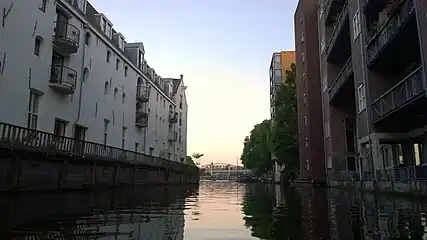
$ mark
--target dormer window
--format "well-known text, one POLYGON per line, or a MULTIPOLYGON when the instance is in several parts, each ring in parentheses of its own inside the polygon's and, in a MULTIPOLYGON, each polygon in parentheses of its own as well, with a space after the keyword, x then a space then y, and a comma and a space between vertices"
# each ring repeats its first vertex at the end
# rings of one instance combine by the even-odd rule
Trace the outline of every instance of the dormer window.
POLYGON ((100 19, 101 23, 100 22, 101 29, 104 33, 105 32, 106 26, 107 23, 106 23, 105 19, 101 17, 100 19))
POLYGON ((141 71, 143 70, 144 56, 142 51, 140 49, 139 53, 138 62, 138 67, 141 71))
POLYGON ((118 40, 119 48, 122 50, 124 50, 124 39, 121 37, 119 37, 118 40))
POLYGON ((113 27, 109 24, 107 24, 106 27, 105 34, 110 38, 111 38, 112 28, 113 27))
POLYGON ((77 6, 83 13, 86 13, 87 0, 76 0, 77 6))

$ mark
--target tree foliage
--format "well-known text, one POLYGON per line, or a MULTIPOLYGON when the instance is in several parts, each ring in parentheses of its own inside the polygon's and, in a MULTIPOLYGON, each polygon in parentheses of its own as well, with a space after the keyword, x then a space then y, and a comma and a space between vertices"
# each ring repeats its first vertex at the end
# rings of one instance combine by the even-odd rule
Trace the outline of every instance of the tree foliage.
POLYGON ((296 79, 296 73, 295 64, 291 64, 291 71, 286 71, 286 79, 285 84, 280 87, 276 95, 274 106, 276 110, 272 124, 270 142, 270 148, 278 163, 285 164, 286 169, 289 171, 296 171, 299 165, 298 154, 298 120, 297 109, 296 86, 295 77, 296 79))
POLYGON ((274 120, 265 120, 261 123, 254 126, 249 136, 245 136, 243 151, 240 159, 245 167, 254 171, 257 176, 261 175, 272 169, 274 163, 272 157, 273 155, 280 164, 285 164, 287 171, 296 172, 299 166, 298 153, 298 121, 297 110, 296 87, 295 76, 296 78, 296 69, 295 64, 291 64, 291 71, 286 71, 286 78, 285 85, 281 86, 278 91, 274 102, 275 112, 274 120))
POLYGON ((262 123, 256 124, 250 133, 250 135, 245 138, 243 151, 241 157, 242 164, 247 168, 252 170, 255 175, 259 176, 263 174, 272 169, 271 153, 269 147, 269 137, 271 125, 269 120, 264 120, 262 123))
POLYGON ((191 156, 187 156, 186 158, 186 162, 187 164, 192 166, 196 166, 196 165, 191 156))

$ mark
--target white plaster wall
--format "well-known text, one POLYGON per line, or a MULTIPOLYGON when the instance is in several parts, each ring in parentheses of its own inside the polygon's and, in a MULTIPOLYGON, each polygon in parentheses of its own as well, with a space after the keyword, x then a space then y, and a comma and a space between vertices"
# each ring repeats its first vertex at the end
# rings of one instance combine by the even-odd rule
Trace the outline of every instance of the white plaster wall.
MULTIPOLYGON (((95 142, 102 143, 104 135, 104 118, 110 121, 108 132, 108 144, 116 147, 121 147, 123 126, 127 127, 125 148, 129 150, 135 150, 135 143, 139 143, 139 152, 143 152, 148 153, 151 146, 154 150, 152 155, 159 156, 161 149, 173 153, 175 148, 168 140, 169 129, 168 127, 169 105, 175 107, 175 103, 170 97, 163 93, 143 75, 132 67, 130 62, 109 43, 103 35, 94 26, 88 26, 91 37, 90 45, 84 46, 85 30, 80 17, 73 15, 69 22, 80 29, 80 44, 78 52, 70 55, 68 66, 77 71, 77 84, 75 93, 71 95, 62 95, 49 88, 50 68, 53 48, 52 37, 56 12, 56 1, 49 1, 45 12, 38 9, 38 1, 23 1, 1 0, 0 9, 8 9, 13 1, 13 6, 6 19, 4 27, 0 27, 0 62, 6 52, 6 59, 3 74, 0 74, 0 122, 26 126, 30 87, 43 92, 39 107, 38 130, 49 132, 53 132, 55 117, 69 122, 65 136, 73 137, 75 123, 87 127, 86 140, 95 142), (140 129, 135 127, 136 95, 136 85, 138 77, 144 78, 144 83, 151 86, 149 103, 144 107, 149 113, 148 128, 140 129), (42 36, 43 42, 39 57, 34 54, 34 41, 36 36, 42 36), (88 78, 83 82, 83 68, 89 68, 88 78), (110 83, 110 88, 107 94, 103 93, 106 80, 110 83), (78 111, 80 92, 81 86, 81 114, 78 120, 78 111), (108 48, 112 53, 110 62, 105 61, 108 48), (128 65, 128 75, 124 76, 124 65, 128 65), (116 70, 116 58, 120 59, 119 69, 116 70), (127 94, 123 104, 122 100, 122 93, 127 94), (116 87, 118 91, 117 96, 114 95, 116 87)), ((173 88, 168 81, 170 94, 173 88)), ((70 13, 76 13, 70 8, 70 13)), ((186 137, 181 140, 186 143, 186 137)))

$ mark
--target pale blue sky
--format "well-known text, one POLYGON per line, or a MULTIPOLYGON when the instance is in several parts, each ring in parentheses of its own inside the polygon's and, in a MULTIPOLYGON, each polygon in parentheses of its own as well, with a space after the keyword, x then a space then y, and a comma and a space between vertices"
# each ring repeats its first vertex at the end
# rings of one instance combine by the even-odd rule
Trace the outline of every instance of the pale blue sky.
POLYGON ((255 124, 269 117, 269 66, 272 52, 294 49, 293 17, 297 0, 164 0, 149 1, 133 0, 120 1, 89 0, 98 11, 104 13, 114 25, 115 30, 123 34, 128 42, 140 41, 144 43, 148 63, 163 77, 178 77, 183 73, 187 91, 187 99, 189 107, 188 132, 188 155, 196 152, 205 153, 200 163, 221 162, 235 163, 242 150, 244 138, 255 124))

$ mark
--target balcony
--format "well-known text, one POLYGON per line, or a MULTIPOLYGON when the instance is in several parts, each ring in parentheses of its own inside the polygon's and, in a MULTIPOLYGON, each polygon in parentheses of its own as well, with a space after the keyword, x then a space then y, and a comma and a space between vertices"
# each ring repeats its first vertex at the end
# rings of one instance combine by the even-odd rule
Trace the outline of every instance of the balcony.
POLYGON ((347 0, 328 0, 324 5, 324 13, 326 14, 325 19, 325 24, 328 25, 332 25, 334 22, 334 17, 341 11, 344 4, 346 4, 347 0))
MULTIPOLYGON (((399 109, 409 105, 421 96, 423 96, 425 92, 421 83, 426 80, 424 80, 422 67, 419 67, 389 90, 372 103, 371 107, 372 111, 372 118, 373 123, 379 122, 398 110, 399 109)), ((409 120, 412 116, 406 116, 409 120)), ((412 114, 416 113, 412 110, 412 114)), ((426 106, 422 106, 423 109, 426 106)))
POLYGON ((137 86, 137 89, 136 98, 138 102, 148 102, 149 100, 149 88, 146 86, 137 86))
POLYGON ((332 86, 329 90, 329 103, 332 103, 336 98, 338 94, 343 87, 353 75, 352 60, 351 56, 344 66, 340 73, 338 75, 332 86))
POLYGON ((341 12, 337 18, 330 38, 324 50, 328 58, 328 61, 331 57, 331 54, 336 45, 339 40, 343 40, 344 39, 340 38, 345 29, 347 23, 348 32, 349 30, 349 17, 348 6, 346 2, 343 7, 341 12))
POLYGON ((178 113, 176 112, 170 111, 169 114, 169 123, 177 123, 178 121, 178 113))
POLYGON ((65 95, 73 94, 75 90, 77 79, 77 73, 75 70, 65 66, 61 65, 53 65, 51 68, 50 87, 56 91, 65 95))
POLYGON ((177 140, 177 132, 175 131, 169 131, 168 138, 169 141, 172 142, 176 142, 177 140))
POLYGON ((78 52, 80 37, 80 30, 76 27, 73 25, 66 22, 56 22, 56 25, 54 31, 53 40, 54 46, 58 52, 62 53, 63 54, 70 54, 78 52))
POLYGON ((142 128, 146 128, 148 125, 148 113, 145 112, 141 110, 139 111, 137 111, 136 114, 135 125, 138 127, 142 128))
POLYGON ((369 68, 373 64, 380 54, 395 37, 406 24, 412 15, 413 16, 415 14, 415 10, 413 0, 406 0, 399 4, 393 15, 382 25, 378 27, 378 29, 367 45, 367 54, 368 64, 369 68))

